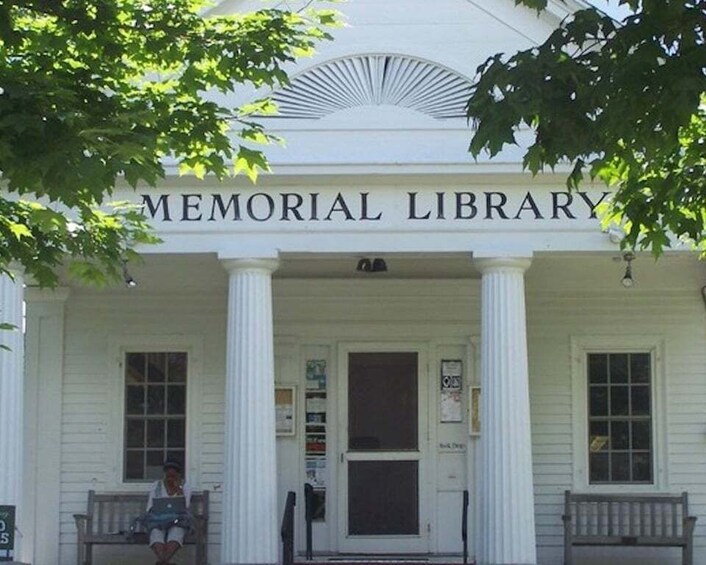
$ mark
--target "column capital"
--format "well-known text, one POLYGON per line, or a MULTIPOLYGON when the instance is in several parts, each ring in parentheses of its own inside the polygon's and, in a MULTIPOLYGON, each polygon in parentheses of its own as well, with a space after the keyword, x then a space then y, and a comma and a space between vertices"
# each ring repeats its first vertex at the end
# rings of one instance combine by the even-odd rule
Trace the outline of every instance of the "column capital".
POLYGON ((474 264, 479 271, 484 274, 488 272, 508 270, 525 272, 531 265, 531 257, 480 257, 473 260, 474 264))
POLYGON ((221 263, 226 271, 232 274, 245 271, 264 271, 270 273, 276 271, 279 265, 279 260, 274 258, 237 258, 233 259, 220 259, 221 263))

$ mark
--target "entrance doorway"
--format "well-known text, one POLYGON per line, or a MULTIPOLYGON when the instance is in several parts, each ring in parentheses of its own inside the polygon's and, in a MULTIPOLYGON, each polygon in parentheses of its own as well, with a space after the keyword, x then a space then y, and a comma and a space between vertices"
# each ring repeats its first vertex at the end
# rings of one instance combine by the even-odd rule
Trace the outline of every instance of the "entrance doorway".
POLYGON ((428 522, 427 518, 425 453, 427 442, 427 417, 425 388, 420 367, 427 367, 422 361, 423 350, 401 350, 393 348, 367 349, 344 348, 341 394, 342 419, 341 426, 341 463, 339 541, 340 551, 348 553, 423 553, 429 550, 428 522))

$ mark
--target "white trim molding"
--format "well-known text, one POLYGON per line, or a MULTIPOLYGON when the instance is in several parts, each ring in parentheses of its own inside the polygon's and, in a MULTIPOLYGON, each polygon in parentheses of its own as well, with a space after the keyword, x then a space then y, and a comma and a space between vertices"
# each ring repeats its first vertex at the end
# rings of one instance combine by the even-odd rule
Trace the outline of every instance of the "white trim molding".
POLYGON ((669 489, 668 474, 668 452, 666 442, 667 430, 666 405, 666 381, 665 344, 664 337, 660 335, 624 335, 607 334, 587 336, 571 336, 572 427, 573 435, 573 452, 572 456, 573 476, 573 489, 584 492, 659 492, 669 489), (653 484, 590 484, 588 476, 588 414, 587 353, 649 353, 651 358, 651 401, 653 465, 653 484))

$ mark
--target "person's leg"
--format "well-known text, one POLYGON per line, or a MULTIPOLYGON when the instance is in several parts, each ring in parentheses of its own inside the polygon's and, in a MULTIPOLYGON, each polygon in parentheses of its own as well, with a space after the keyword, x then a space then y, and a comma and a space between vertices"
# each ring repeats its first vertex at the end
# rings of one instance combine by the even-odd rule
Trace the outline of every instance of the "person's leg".
POLYGON ((157 557, 158 559, 158 563, 162 563, 166 562, 165 555, 167 547, 166 542, 166 534, 167 533, 155 527, 150 533, 150 547, 157 557))
POLYGON ((185 533, 185 529, 175 526, 168 529, 166 540, 167 541, 164 556, 164 561, 168 563, 171 558, 176 554, 183 544, 185 533))

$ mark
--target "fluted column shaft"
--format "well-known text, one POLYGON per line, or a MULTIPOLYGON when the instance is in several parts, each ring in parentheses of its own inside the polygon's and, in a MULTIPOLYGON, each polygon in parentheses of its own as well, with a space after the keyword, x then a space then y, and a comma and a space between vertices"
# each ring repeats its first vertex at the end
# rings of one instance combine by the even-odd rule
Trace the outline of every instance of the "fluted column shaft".
MULTIPOLYGON (((0 330, 0 343, 9 349, 0 349, 0 505, 18 505, 18 522, 21 517, 20 506, 22 491, 23 423, 24 340, 22 331, 23 319, 23 278, 20 272, 13 272, 14 279, 5 274, 0 274, 0 323, 8 323, 16 326, 15 330, 0 330)), ((16 556, 19 543, 18 535, 16 539, 16 556)))
POLYGON ((225 417, 223 525, 221 562, 225 564, 275 564, 278 560, 276 440, 275 433, 273 328, 271 276, 278 263, 272 260, 228 260, 223 263, 229 274, 225 417))
POLYGON ((524 288, 524 273, 531 262, 527 259, 480 259, 475 261, 482 273, 481 332, 481 428, 478 502, 479 506, 478 527, 478 561, 480 565, 497 564, 536 564, 536 551, 529 397, 526 319, 524 288))

